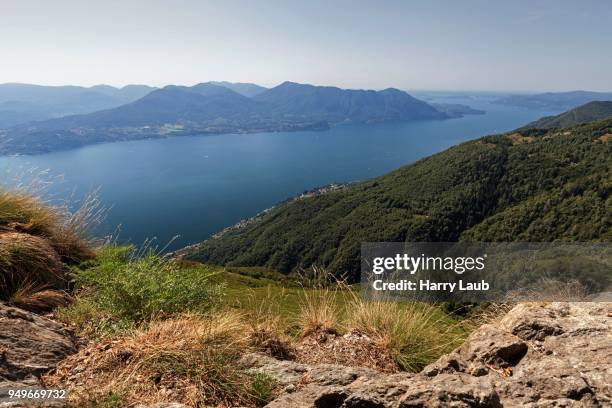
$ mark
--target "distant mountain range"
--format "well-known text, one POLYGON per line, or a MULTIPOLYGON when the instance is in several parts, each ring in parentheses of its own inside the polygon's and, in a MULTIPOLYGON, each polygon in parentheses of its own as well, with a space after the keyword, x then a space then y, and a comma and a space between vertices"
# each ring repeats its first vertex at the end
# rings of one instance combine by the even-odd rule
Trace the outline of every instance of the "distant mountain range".
MULTIPOLYGON (((173 85, 151 91, 139 99, 117 107, 91 113, 22 124, 0 132, 0 154, 32 154, 72 148, 94 143, 162 137, 174 135, 241 133, 314 129, 324 129, 339 123, 363 123, 442 119, 453 117, 402 91, 390 88, 381 91, 359 90, 346 90, 334 87, 325 87, 287 82, 270 89, 251 84, 234 84, 223 82, 208 82, 189 87, 173 85)), ((103 92, 113 93, 109 86, 94 91, 107 97, 103 92)))
POLYGON ((269 89, 255 84, 249 83, 235 83, 224 81, 211 81, 210 84, 221 86, 232 90, 244 96, 249 97, 253 97, 262 93, 269 89))
POLYGON ((476 109, 466 105, 454 103, 431 103, 431 105, 441 112, 445 113, 450 116, 458 118, 467 115, 481 115, 486 113, 484 110, 476 109))
POLYGON ((612 117, 612 102, 608 101, 597 101, 595 102, 590 102, 556 116, 552 116, 544 117, 525 126, 524 128, 550 129, 555 128, 564 128, 585 123, 588 123, 612 117))
POLYGON ((608 101, 612 100, 612 92, 571 91, 569 92, 546 93, 529 95, 511 95, 495 100, 494 103, 500 104, 527 108, 532 109, 538 109, 562 112, 593 101, 608 101))
POLYGON ((365 90, 347 90, 334 87, 308 85, 291 82, 285 82, 258 95, 254 99, 267 105, 271 112, 276 115, 304 118, 314 118, 332 123, 349 122, 375 122, 432 119, 444 119, 449 117, 427 103, 411 96, 405 92, 393 88, 389 88, 381 91, 365 90))
POLYGON ((0 129, 9 127, 28 122, 78 114, 83 114, 116 107, 137 100, 156 88, 142 85, 131 85, 121 88, 117 88, 106 85, 100 85, 87 88, 78 86, 47 86, 13 83, 0 84, 0 129))

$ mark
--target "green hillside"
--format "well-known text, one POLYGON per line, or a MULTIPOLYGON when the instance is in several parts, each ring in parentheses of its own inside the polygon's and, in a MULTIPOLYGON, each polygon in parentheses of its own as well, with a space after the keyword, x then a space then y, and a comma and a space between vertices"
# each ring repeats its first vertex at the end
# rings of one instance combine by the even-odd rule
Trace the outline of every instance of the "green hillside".
POLYGON ((293 201, 279 206, 242 228, 230 230, 218 238, 209 240, 187 254, 187 258, 214 264, 244 266, 264 266, 287 273, 314 265, 327 267, 332 272, 357 278, 360 266, 360 244, 364 241, 545 241, 558 240, 581 241, 612 240, 612 119, 558 131, 534 130, 490 136, 462 144, 377 178, 340 191, 293 201))
POLYGON ((523 128, 537 128, 542 129, 563 128, 596 121, 612 117, 612 101, 596 101, 585 104, 556 116, 550 116, 542 118, 527 125, 523 128))

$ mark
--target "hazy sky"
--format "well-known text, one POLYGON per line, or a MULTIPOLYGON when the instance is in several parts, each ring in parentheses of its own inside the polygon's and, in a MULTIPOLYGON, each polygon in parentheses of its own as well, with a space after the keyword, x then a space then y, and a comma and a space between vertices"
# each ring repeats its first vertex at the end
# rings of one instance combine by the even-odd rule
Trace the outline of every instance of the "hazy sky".
POLYGON ((287 80, 354 88, 367 88, 507 90, 562 90, 583 89, 612 91, 612 3, 608 1, 408 1, 343 1, 323 0, 295 1, 219 0, 0 0, 0 82, 90 85, 104 83, 115 85, 142 83, 159 86, 169 84, 193 84, 210 80, 253 82, 268 86, 287 80))

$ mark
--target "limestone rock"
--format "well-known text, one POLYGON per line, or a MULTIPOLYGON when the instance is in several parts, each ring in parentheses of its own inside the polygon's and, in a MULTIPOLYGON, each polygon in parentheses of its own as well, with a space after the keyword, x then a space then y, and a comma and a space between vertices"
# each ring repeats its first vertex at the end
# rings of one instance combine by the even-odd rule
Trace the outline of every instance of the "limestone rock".
POLYGON ((268 357, 256 357, 255 369, 269 372, 285 384, 284 391, 267 407, 329 408, 475 407, 589 407, 612 406, 612 318, 608 316, 611 303, 527 303, 518 305, 497 323, 479 327, 462 346, 424 369, 421 373, 384 374, 372 370, 330 365, 308 365, 291 362, 280 362, 268 357))

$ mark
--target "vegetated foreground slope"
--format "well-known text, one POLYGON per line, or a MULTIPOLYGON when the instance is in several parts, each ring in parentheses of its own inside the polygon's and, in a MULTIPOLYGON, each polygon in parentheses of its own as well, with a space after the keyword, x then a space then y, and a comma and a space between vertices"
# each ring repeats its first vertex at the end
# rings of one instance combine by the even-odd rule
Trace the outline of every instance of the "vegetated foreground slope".
POLYGON ((536 128, 543 129, 562 128, 605 119, 612 116, 612 101, 594 101, 570 110, 559 115, 544 117, 527 125, 523 128, 536 128))
POLYGON ((220 265, 267 266, 286 273, 315 265, 322 266, 337 274, 348 273, 351 278, 358 277, 360 266, 360 246, 362 242, 393 241, 497 241, 612 240, 612 119, 595 123, 561 130, 527 130, 523 132, 489 136, 462 144, 372 180, 341 191, 294 201, 274 208, 255 222, 205 242, 188 253, 187 258, 220 265))

